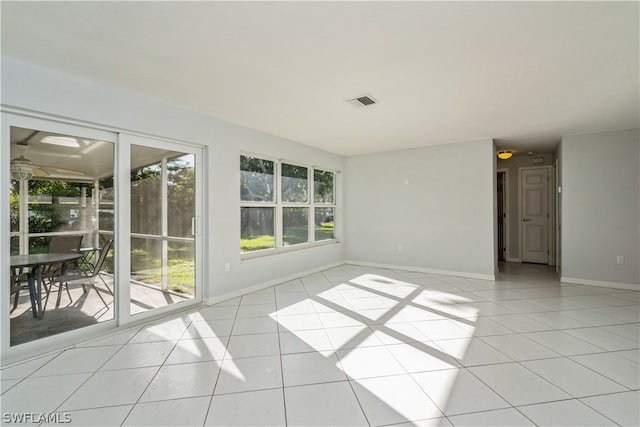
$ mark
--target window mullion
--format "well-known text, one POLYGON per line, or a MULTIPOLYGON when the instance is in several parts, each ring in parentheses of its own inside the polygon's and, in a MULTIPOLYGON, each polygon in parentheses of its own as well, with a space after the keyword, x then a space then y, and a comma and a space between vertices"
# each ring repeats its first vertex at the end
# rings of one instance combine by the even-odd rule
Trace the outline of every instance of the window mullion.
POLYGON ((308 241, 311 245, 315 243, 315 195, 314 172, 315 169, 312 167, 308 169, 308 189, 309 187, 308 196, 309 213, 308 218, 308 241))
POLYGON ((22 255, 29 253, 29 224, 28 209, 29 211, 28 202, 29 187, 28 186, 29 180, 21 180, 19 183, 19 230, 20 234, 19 241, 19 253, 22 255))
POLYGON ((279 249, 283 247, 283 231, 282 208, 282 162, 278 160, 275 164, 275 184, 276 188, 275 195, 276 200, 275 213, 275 248, 279 249))

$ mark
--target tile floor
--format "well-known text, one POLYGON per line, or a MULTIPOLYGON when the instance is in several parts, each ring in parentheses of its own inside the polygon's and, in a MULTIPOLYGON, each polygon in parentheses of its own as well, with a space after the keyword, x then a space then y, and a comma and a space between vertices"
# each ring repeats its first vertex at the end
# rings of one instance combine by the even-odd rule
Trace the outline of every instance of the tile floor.
POLYGON ((640 327, 639 292, 560 284, 551 270, 542 266, 506 264, 497 282, 345 265, 163 321, 80 344, 68 350, 1 369, 3 423, 10 424, 6 414, 60 414, 71 418, 71 425, 288 426, 452 426, 607 425, 636 426, 640 424, 640 327))

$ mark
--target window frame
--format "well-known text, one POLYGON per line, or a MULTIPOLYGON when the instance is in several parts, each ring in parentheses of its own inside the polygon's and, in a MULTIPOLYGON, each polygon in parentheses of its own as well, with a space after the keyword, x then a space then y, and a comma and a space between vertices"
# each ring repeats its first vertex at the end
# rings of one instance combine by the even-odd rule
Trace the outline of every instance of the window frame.
MULTIPOLYGON (((271 157, 258 155, 250 153, 240 153, 238 168, 239 173, 242 174, 241 163, 241 157, 250 157, 270 161, 274 163, 273 188, 273 196, 272 201, 246 201, 242 200, 242 193, 239 194, 240 206, 240 218, 242 218, 241 213, 243 208, 274 208, 274 247, 247 252, 241 252, 241 245, 240 248, 240 253, 244 258, 247 254, 264 253, 270 253, 277 249, 278 221, 278 212, 277 208, 278 202, 279 186, 277 178, 279 173, 279 168, 278 159, 271 157)), ((240 220, 240 240, 242 237, 242 224, 240 220)), ((237 189, 241 191, 241 182, 237 189)))
MULTIPOLYGON (((246 252, 240 252, 241 260, 257 258, 271 255, 314 248, 339 243, 336 236, 335 215, 337 207, 337 176, 340 172, 329 168, 319 167, 291 160, 245 152, 241 152, 238 159, 240 164, 242 157, 251 157, 274 162, 274 201, 242 201, 240 193, 240 208, 274 208, 274 247, 246 252), (284 164, 292 166, 306 168, 307 172, 307 202, 295 202, 283 201, 282 194, 282 170, 284 164), (308 233, 306 242, 284 246, 284 237, 283 210, 287 208, 304 208, 308 209, 307 223, 308 233), (334 227, 333 238, 315 241, 315 208, 333 208, 334 214, 334 227), (315 202, 315 170, 333 173, 333 203, 327 203, 315 202)), ((238 170, 242 172, 239 164, 238 170)), ((240 236, 243 230, 240 229, 240 236)))
POLYGON ((276 236, 276 247, 285 250, 292 248, 300 248, 313 243, 310 224, 312 223, 311 210, 312 209, 311 202, 313 195, 312 185, 310 185, 310 178, 312 167, 293 162, 286 161, 283 159, 278 160, 278 173, 275 180, 281 185, 277 185, 277 200, 279 205, 276 211, 276 222, 280 222, 280 237, 276 236), (285 164, 296 167, 301 167, 307 170, 307 202, 294 202, 284 201, 282 197, 282 191, 283 187, 282 182, 282 166, 285 164), (298 244, 288 245, 284 245, 284 219, 283 210, 286 208, 307 208, 308 212, 307 219, 307 241, 298 244))

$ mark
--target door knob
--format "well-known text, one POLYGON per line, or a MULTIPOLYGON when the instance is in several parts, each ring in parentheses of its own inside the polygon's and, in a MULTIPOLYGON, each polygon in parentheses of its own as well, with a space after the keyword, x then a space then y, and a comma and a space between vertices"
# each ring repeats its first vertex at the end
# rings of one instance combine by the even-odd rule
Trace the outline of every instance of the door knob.
POLYGON ((532 220, 528 218, 527 218, 523 218, 522 221, 524 222, 528 222, 532 220))

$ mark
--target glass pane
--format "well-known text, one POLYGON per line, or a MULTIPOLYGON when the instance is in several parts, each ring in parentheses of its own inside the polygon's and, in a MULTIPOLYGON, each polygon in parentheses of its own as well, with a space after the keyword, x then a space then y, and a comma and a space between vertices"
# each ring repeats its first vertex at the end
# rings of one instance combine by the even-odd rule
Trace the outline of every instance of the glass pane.
POLYGON ((158 238, 131 237, 131 256, 130 313, 135 314, 147 311, 154 308, 167 305, 163 298, 167 293, 162 292, 162 240, 158 238))
POLYGON ((10 256, 19 255, 19 236, 12 236, 14 237, 10 237, 10 256))
POLYGON ((265 208, 243 207, 241 211, 241 253, 256 251, 275 247, 275 236, 274 232, 275 228, 275 209, 270 207, 265 208))
MULTIPOLYGON (((99 234, 96 246, 95 244, 95 248, 104 248, 108 241, 111 241, 111 248, 105 259, 102 270, 113 277, 115 273, 115 265, 113 243, 113 234, 105 234, 107 235, 99 234)), ((99 250, 96 250, 85 254, 85 258, 94 265, 99 255, 99 250)))
MULTIPOLYGON (((11 283, 10 336, 11 345, 17 345, 114 319, 114 289, 112 249, 107 257, 99 257, 100 252, 91 250, 98 247, 99 206, 100 197, 95 194, 96 183, 105 180, 112 181, 113 171, 114 148, 112 143, 88 138, 57 134, 39 130, 10 127, 12 174, 19 164, 21 180, 11 181, 10 206, 11 255, 22 254, 26 256, 11 259, 11 283), (41 300, 35 293, 33 306, 27 283, 29 276, 38 277, 39 271, 44 279, 40 285, 43 289, 41 300), (39 258, 50 258, 51 262, 44 264, 29 264, 28 254, 39 254, 39 258), (60 281, 61 275, 78 280, 60 281), (82 241, 73 238, 82 235, 82 241), (50 292, 43 291, 46 284, 50 292), (101 264, 94 268, 99 259, 101 264)), ((108 208, 113 212, 113 198, 108 208)))
POLYGON ((168 174, 168 207, 169 211, 168 232, 168 236, 189 238, 193 238, 193 223, 195 208, 195 183, 194 154, 189 154, 174 159, 167 162, 168 174))
MULTIPOLYGON (((162 283, 162 267, 161 263, 162 257, 162 240, 158 238, 131 237, 131 279, 132 281, 154 286, 160 287, 162 283)), ((135 304, 133 295, 135 286, 132 286, 132 303, 135 304)))
POLYGON ((326 171, 318 170, 314 170, 314 202, 317 203, 334 204, 334 173, 326 171))
POLYGON ((153 235, 160 235, 161 231, 162 197, 162 189, 161 164, 154 164, 132 171, 131 176, 131 232, 135 233, 153 235))
POLYGON ((286 164, 282 164, 282 202, 289 202, 306 203, 308 200, 308 169, 304 167, 286 164))
POLYGON ((193 261, 195 258, 195 245, 193 240, 187 242, 183 241, 171 241, 170 239, 168 248, 169 256, 167 272, 168 278, 168 288, 172 291, 184 295, 195 296, 195 265, 193 261))
POLYGON ((113 177, 108 177, 110 178, 100 180, 99 183, 98 208, 98 230, 114 232, 114 224, 115 220, 114 217, 115 213, 114 208, 114 200, 113 177))
POLYGON ((131 279, 130 290, 131 296, 130 313, 135 314, 189 300, 195 297, 195 238, 192 231, 192 221, 195 216, 195 155, 151 147, 131 145, 131 224, 132 228, 131 249, 131 279))
POLYGON ((91 184, 62 180, 29 180, 29 191, 28 203, 29 233, 36 233, 61 232, 91 230, 94 226, 93 222, 95 217, 94 207, 92 201, 92 192, 93 188, 91 184))
POLYGON ((240 199, 243 201, 261 201, 274 202, 274 162, 258 158, 244 156, 240 156, 240 169, 241 173, 240 178, 240 199))
POLYGON ((334 208, 330 207, 331 208, 315 208, 315 241, 320 241, 325 240, 334 239, 334 208))
POLYGON ((193 261, 195 259, 194 242, 169 242, 167 273, 167 291, 163 292, 162 257, 162 240, 142 237, 131 237, 131 314, 139 313, 150 309, 185 300, 195 295, 195 265, 193 261))
POLYGON ((299 244, 308 242, 309 222, 309 208, 298 207, 294 208, 283 208, 283 245, 286 246, 299 244))
POLYGON ((10 232, 18 232, 20 225, 20 205, 19 207, 20 199, 20 181, 11 180, 10 199, 10 232))

